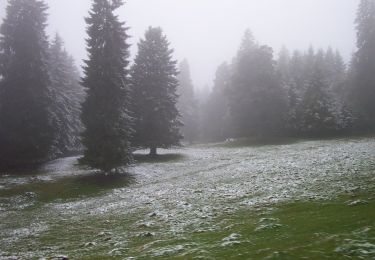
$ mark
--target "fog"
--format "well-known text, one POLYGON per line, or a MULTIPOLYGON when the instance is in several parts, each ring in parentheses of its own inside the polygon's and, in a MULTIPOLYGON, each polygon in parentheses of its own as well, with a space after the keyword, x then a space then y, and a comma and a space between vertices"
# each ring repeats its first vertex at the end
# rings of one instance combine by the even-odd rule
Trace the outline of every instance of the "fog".
MULTIPOLYGON (((148 26, 158 26, 162 27, 175 51, 175 58, 179 60, 187 58, 190 63, 194 85, 198 88, 207 85, 212 85, 214 73, 218 65, 224 61, 230 61, 236 53, 245 29, 251 29, 256 39, 262 44, 270 45, 276 53, 283 45, 292 50, 296 49, 305 50, 310 44, 318 48, 331 46, 338 49, 347 61, 355 48, 355 32, 353 24, 359 0, 267 0, 263 1, 255 0, 139 0, 128 0, 118 13, 127 24, 131 36, 132 56, 136 52, 137 48, 136 44, 143 35, 148 26)), ((51 36, 58 31, 65 41, 68 51, 73 54, 79 65, 86 54, 84 41, 86 37, 84 17, 86 17, 90 6, 90 0, 47 0, 50 15, 48 32, 51 36)), ((7 0, 0 0, 0 18, 4 17, 7 0)))
POLYGON ((123 7, 120 0, 0 0, 0 259, 260 259, 375 259, 375 101, 375 0, 125 0, 123 7), (44 1, 50 6, 46 11, 44 1))

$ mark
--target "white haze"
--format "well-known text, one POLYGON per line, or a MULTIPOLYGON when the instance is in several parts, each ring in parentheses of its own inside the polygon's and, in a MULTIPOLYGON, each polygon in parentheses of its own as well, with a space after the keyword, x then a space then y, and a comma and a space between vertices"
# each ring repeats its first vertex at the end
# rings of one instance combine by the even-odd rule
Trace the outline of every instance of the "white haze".
MULTIPOLYGON (((283 45, 292 50, 296 49, 303 50, 307 49, 309 45, 326 48, 330 46, 341 51, 347 62, 355 48, 355 31, 354 20, 359 0, 128 0, 118 13, 130 28, 129 33, 132 37, 130 41, 132 45, 132 56, 136 53, 137 48, 136 44, 148 26, 158 26, 162 27, 175 51, 175 58, 179 60, 187 58, 190 64, 194 83, 197 88, 207 85, 211 85, 217 65, 225 61, 230 62, 238 48, 245 29, 250 28, 259 43, 270 45, 274 50, 276 54, 283 45)), ((50 7, 49 26, 48 31, 51 36, 57 31, 64 38, 67 49, 76 59, 79 66, 86 55, 85 46, 86 31, 84 19, 87 15, 91 0, 45 0, 50 7)), ((4 17, 7 0, 0 0, 0 18, 4 17)))

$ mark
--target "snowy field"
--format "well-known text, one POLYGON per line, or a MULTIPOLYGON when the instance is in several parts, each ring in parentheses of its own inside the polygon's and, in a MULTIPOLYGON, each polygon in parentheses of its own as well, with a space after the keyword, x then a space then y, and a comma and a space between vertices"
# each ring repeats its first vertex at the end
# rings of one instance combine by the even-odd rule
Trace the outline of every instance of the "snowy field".
MULTIPOLYGON (((78 158, 67 158, 54 161, 37 170, 16 174, 3 173, 0 177, 0 259, 23 259, 38 258, 55 259, 64 255, 74 259, 100 259, 107 258, 130 259, 171 258, 208 259, 220 256, 240 259, 247 257, 279 259, 276 246, 260 244, 257 239, 271 235, 284 225, 281 216, 274 217, 291 204, 311 208, 308 203, 315 205, 334 203, 349 205, 358 205, 358 212, 364 212, 365 218, 374 215, 375 159, 375 138, 371 138, 304 141, 281 145, 271 145, 252 147, 228 147, 217 145, 201 146, 161 151, 161 162, 141 162, 127 169, 127 174, 112 176, 104 176, 76 165, 78 158)), ((359 219, 362 224, 353 223, 353 229, 344 236, 343 230, 332 231, 332 236, 343 236, 334 240, 335 244, 325 249, 320 246, 320 254, 315 248, 294 250, 287 246, 281 250, 292 256, 308 254, 315 257, 338 257, 348 255, 366 259, 375 257, 374 221, 359 219), (358 242, 354 232, 365 232, 367 240, 358 242)), ((279 237, 292 237, 299 232, 288 225, 291 234, 283 232, 279 237)))

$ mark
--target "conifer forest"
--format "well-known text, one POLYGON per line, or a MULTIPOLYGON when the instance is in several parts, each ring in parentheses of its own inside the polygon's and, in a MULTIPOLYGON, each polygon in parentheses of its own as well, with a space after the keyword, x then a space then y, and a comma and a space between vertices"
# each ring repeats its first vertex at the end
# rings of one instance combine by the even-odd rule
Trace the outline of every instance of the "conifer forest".
POLYGON ((375 0, 263 0, 126 0, 0 0, 0 259, 318 259, 375 259, 375 0))

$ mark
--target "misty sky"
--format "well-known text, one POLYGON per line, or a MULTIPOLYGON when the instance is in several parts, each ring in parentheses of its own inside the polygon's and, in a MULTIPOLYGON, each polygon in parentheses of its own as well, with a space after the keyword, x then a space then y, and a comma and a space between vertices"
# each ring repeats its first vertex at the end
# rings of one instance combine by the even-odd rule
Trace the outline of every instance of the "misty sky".
MULTIPOLYGON (((125 5, 117 12, 130 28, 129 33, 133 38, 129 41, 132 45, 132 54, 136 53, 136 44, 149 25, 162 27, 175 51, 175 58, 180 60, 184 58, 188 59, 191 67, 193 80, 196 87, 211 85, 217 65, 225 61, 230 62, 237 51, 243 34, 246 28, 250 28, 259 43, 270 45, 277 52, 283 44, 291 50, 295 49, 306 50, 311 43, 314 47, 325 47, 331 46, 340 50, 347 61, 355 48, 355 37, 354 22, 357 6, 360 0, 127 0, 125 5)), ((90 7, 90 0, 46 0, 50 7, 49 25, 48 32, 52 36, 57 30, 65 41, 67 49, 76 59, 79 66, 86 53, 84 40, 86 36, 84 19, 90 7)), ((7 0, 0 0, 0 18, 4 17, 7 0)))

